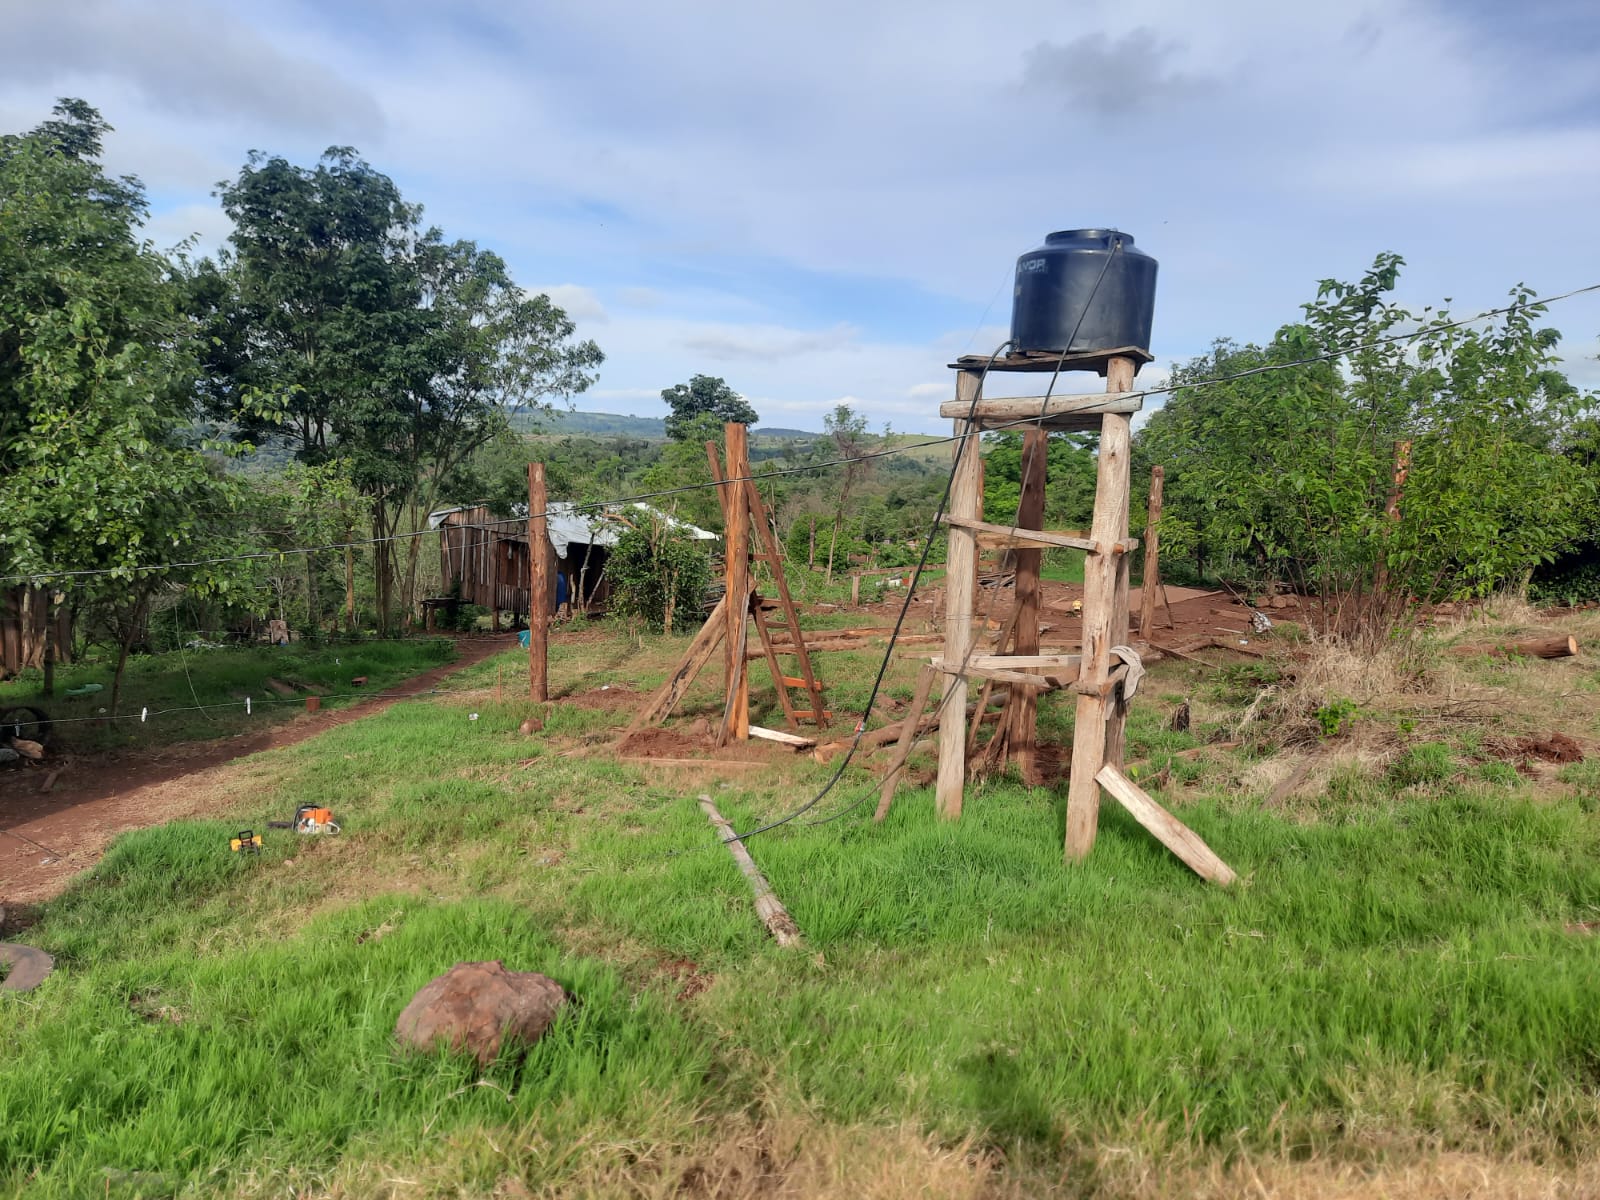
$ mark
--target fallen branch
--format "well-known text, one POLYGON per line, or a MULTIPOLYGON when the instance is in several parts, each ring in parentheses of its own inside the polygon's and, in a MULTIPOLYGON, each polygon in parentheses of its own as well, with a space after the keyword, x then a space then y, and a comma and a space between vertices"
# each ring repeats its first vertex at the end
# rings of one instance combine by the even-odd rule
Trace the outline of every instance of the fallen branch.
POLYGON ((798 945, 801 941, 800 930, 788 912, 772 891, 770 885, 753 860, 731 824, 720 814, 710 796, 702 794, 699 798, 699 805, 717 829, 722 841, 728 848, 740 870, 750 884, 754 893, 756 911, 780 946, 798 945))

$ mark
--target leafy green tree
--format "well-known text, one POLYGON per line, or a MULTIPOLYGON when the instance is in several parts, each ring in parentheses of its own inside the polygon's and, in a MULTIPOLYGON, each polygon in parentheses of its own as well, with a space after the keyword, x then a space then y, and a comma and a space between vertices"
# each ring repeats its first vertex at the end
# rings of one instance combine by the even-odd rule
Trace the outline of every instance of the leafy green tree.
POLYGON ((143 629, 156 591, 181 585, 202 591, 228 589, 235 569, 226 564, 146 568, 224 555, 237 544, 238 488, 188 436, 197 379, 192 330, 182 315, 174 265, 137 236, 147 210, 143 189, 136 177, 110 178, 98 161, 109 125, 81 100, 62 100, 54 117, 26 135, 0 137, 0 575, 49 579, 78 609, 97 608, 118 632, 120 655, 111 703, 116 706, 126 654, 143 629))
POLYGON ((577 341, 571 319, 545 295, 528 295, 513 282, 503 260, 468 241, 446 242, 438 229, 421 226, 421 207, 407 203, 391 180, 345 147, 333 147, 313 169, 256 154, 218 194, 235 225, 230 250, 197 272, 193 294, 211 337, 209 398, 214 413, 235 421, 246 438, 286 433, 305 464, 340 457, 370 506, 380 629, 387 629, 395 608, 412 613, 424 517, 476 451, 507 433, 511 414, 587 389, 603 356, 593 341, 577 341), (396 538, 406 540, 402 566, 394 550, 396 538))
POLYGON ((613 606, 620 615, 638 620, 656 630, 691 631, 704 622, 703 606, 711 576, 709 557, 699 543, 689 540, 667 522, 648 518, 623 533, 612 552, 605 568, 612 585, 613 606))
POLYGON ((668 438, 674 441, 694 441, 698 436, 697 417, 710 416, 716 423, 733 422, 754 426, 760 417, 744 398, 719 377, 696 375, 686 384, 678 384, 661 391, 661 397, 671 410, 664 423, 668 438))
POLYGON ((1321 597, 1328 630, 1353 637, 1386 637, 1410 600, 1483 595, 1498 587, 1523 584, 1531 571, 1579 534, 1595 496, 1593 483, 1573 460, 1557 452, 1558 434, 1588 403, 1554 368, 1557 334, 1536 324, 1544 310, 1525 287, 1512 290, 1512 310, 1484 326, 1458 325, 1445 310, 1413 313, 1388 301, 1403 260, 1383 254, 1359 282, 1324 281, 1302 322, 1282 328, 1267 348, 1218 343, 1212 354, 1175 371, 1176 391, 1139 436, 1141 457, 1167 465, 1167 510, 1222 567, 1247 580, 1286 578, 1321 597), (1268 370, 1314 357, 1310 365, 1268 370))

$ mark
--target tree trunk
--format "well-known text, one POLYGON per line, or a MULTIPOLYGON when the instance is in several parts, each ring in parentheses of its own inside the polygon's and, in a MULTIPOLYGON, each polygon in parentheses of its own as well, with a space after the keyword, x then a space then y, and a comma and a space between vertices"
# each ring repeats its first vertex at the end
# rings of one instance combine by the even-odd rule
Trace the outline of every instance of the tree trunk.
POLYGON ((808 560, 807 564, 808 570, 814 571, 816 554, 815 521, 815 514, 810 514, 809 521, 808 560))
POLYGON ((313 632, 320 632, 320 608, 315 576, 314 554, 308 551, 305 557, 307 592, 307 630, 313 632))
MULTIPOLYGON (((345 550, 345 623, 348 632, 354 632, 356 628, 356 620, 354 558, 353 546, 346 545, 345 550)), ((353 536, 353 532, 346 537, 348 542, 353 536)))
POLYGON ((149 596, 143 596, 136 603, 131 614, 121 631, 118 661, 115 669, 110 707, 111 716, 116 716, 119 712, 120 692, 123 681, 126 662, 133 644, 143 623, 145 610, 148 604, 149 596))

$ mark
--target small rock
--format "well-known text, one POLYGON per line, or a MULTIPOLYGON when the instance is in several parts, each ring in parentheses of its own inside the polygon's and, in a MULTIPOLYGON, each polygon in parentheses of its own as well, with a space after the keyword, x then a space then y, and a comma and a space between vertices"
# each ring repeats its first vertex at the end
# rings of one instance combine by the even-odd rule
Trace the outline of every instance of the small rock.
POLYGON ((524 735, 531 735, 541 732, 544 727, 543 721, 536 717, 529 717, 521 722, 519 726, 519 731, 524 735))
POLYGON ((693 737, 708 737, 711 733, 711 726, 709 721, 704 718, 698 719, 689 726, 689 735, 693 737))
POLYGON ((508 971, 500 961, 459 963, 421 988, 399 1016, 394 1032, 403 1046, 429 1053, 441 1040, 452 1050, 470 1052, 483 1067, 493 1063, 507 1039, 522 1046, 534 1043, 544 1034, 568 999, 562 986, 540 973, 508 971))

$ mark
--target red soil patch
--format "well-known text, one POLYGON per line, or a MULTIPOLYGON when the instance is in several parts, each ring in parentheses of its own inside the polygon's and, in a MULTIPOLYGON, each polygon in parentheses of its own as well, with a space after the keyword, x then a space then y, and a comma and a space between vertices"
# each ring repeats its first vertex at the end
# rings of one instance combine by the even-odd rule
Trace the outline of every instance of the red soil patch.
POLYGON ((562 703, 602 711, 637 710, 645 696, 630 685, 623 683, 613 683, 556 698, 562 703))
POLYGON ((1556 732, 1543 735, 1533 735, 1518 739, 1513 745, 1514 753, 1522 757, 1553 763, 1574 763, 1584 761, 1585 754, 1576 741, 1567 735, 1556 732))

